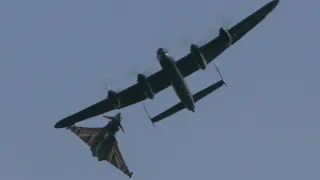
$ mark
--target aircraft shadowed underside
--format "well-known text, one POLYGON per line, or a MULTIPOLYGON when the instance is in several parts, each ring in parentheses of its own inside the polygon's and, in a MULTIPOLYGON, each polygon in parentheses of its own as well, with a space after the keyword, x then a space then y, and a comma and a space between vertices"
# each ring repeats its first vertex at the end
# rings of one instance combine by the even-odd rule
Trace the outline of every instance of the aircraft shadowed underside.
MULTIPOLYGON (((55 128, 62 128, 70 126, 76 123, 87 119, 116 109, 120 109, 143 101, 147 99, 153 99, 155 94, 160 92, 170 86, 172 86, 182 103, 175 108, 178 109, 185 108, 191 111, 195 112, 195 106, 194 106, 196 99, 199 95, 198 93, 192 95, 184 79, 186 77, 200 69, 205 70, 208 64, 212 61, 229 47, 234 44, 258 24, 277 6, 279 0, 273 0, 240 22, 229 29, 223 27, 219 29, 219 36, 200 47, 194 44, 191 44, 190 53, 180 59, 181 60, 174 61, 172 56, 163 48, 159 48, 157 52, 157 58, 162 68, 163 69, 147 77, 140 73, 137 78, 137 83, 120 92, 109 90, 107 98, 91 106, 63 119, 56 123, 55 128)), ((217 87, 222 82, 218 83, 211 85, 217 87)), ((200 94, 203 95, 205 90, 203 90, 200 94)), ((208 87, 210 91, 213 89, 208 87)))

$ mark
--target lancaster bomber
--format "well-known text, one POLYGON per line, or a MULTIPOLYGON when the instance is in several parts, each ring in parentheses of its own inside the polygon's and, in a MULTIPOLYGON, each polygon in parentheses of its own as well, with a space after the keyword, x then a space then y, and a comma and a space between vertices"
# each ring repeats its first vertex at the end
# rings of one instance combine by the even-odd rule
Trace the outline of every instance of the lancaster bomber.
MULTIPOLYGON (((157 59, 162 69, 147 77, 142 74, 138 74, 137 79, 137 83, 119 92, 109 90, 107 98, 95 104, 76 113, 61 120, 55 124, 55 128, 62 128, 70 126, 76 123, 101 114, 117 109, 121 109, 126 107, 148 99, 154 99, 155 95, 171 85, 181 102, 181 104, 178 109, 185 108, 193 112, 195 111, 195 95, 192 95, 184 78, 199 70, 205 70, 210 62, 212 61, 229 47, 234 44, 258 24, 276 7, 280 0, 273 0, 244 19, 240 22, 229 29, 222 27, 219 30, 219 36, 207 43, 199 47, 193 43, 190 48, 190 53, 175 62, 173 56, 169 54, 165 48, 159 48, 157 51, 157 59)), ((197 100, 204 97, 197 96, 197 100)))
POLYGON ((115 135, 119 130, 119 126, 124 133, 121 123, 122 118, 121 113, 117 113, 114 117, 106 116, 102 116, 110 120, 108 124, 104 127, 98 128, 83 127, 75 126, 68 127, 67 129, 69 129, 76 135, 85 143, 89 146, 93 157, 97 157, 98 161, 102 161, 104 160, 108 162, 120 170, 130 178, 134 172, 130 172, 123 158, 119 149, 117 139, 116 141, 115 135))

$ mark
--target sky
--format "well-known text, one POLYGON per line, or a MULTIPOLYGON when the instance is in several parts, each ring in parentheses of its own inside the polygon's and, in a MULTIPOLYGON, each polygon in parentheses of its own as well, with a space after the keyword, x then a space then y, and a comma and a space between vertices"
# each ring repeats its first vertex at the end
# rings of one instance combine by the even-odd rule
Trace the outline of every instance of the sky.
MULTIPOLYGON (((189 52, 189 44, 209 41, 217 36, 220 26, 229 28, 270 1, 266 0, 200 0, 168 1, 142 0, 128 1, 124 0, 112 1, 57 0, 53 1, 37 0, 1 0, 0 5, 0 100, 0 106, 2 146, 0 150, 0 178, 8 180, 27 180, 44 179, 48 180, 127 179, 128 177, 106 162, 99 162, 91 156, 90 150, 82 141, 65 129, 54 129, 54 124, 59 120, 107 97, 108 82, 112 89, 118 91, 134 84, 136 79, 132 72, 157 71, 161 67, 154 58, 159 47, 167 48, 177 60, 189 52)), ((319 117, 320 97, 318 45, 319 21, 318 1, 281 0, 275 10, 261 23, 215 60, 228 86, 220 89, 196 103, 196 113, 184 110, 153 126, 140 103, 121 110, 124 117, 123 124, 126 134, 119 132, 117 136, 120 149, 129 169, 134 172, 132 179, 147 180, 177 179, 192 180, 198 179, 241 180, 320 180, 320 144, 319 117)), ((153 117, 179 101, 171 86, 144 103, 153 117)), ((220 79, 212 63, 207 70, 197 72, 185 79, 193 94, 220 79)), ((99 127, 108 123, 100 115, 77 124, 78 126, 99 127)), ((118 111, 111 111, 105 115, 115 115, 118 111)))

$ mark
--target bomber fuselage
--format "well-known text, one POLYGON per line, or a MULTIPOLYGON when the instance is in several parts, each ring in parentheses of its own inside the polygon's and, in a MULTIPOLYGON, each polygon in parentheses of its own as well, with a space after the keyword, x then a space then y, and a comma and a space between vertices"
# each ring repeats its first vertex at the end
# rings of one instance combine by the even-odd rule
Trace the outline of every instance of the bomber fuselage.
POLYGON ((157 52, 157 58, 162 68, 166 75, 169 79, 174 90, 181 102, 185 105, 186 109, 187 109, 193 112, 195 111, 195 107, 193 97, 190 91, 188 86, 176 65, 174 60, 173 60, 172 56, 170 56, 164 48, 159 48, 157 52))

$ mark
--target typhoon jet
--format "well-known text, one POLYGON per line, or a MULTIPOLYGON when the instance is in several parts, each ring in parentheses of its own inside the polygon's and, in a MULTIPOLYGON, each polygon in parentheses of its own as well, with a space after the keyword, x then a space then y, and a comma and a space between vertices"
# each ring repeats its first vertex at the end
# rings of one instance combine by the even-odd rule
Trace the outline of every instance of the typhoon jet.
POLYGON ((103 127, 95 128, 75 126, 67 127, 69 129, 76 135, 85 143, 89 146, 93 157, 97 157, 98 161, 107 161, 115 167, 131 178, 133 172, 130 172, 122 156, 118 146, 118 143, 115 136, 119 129, 119 128, 124 132, 121 122, 123 118, 120 112, 113 117, 109 116, 102 116, 110 120, 107 125, 103 127))
MULTIPOLYGON (((199 70, 206 70, 210 62, 217 58, 220 54, 240 40, 245 35, 257 25, 276 7, 280 0, 273 0, 262 7, 229 29, 224 27, 219 28, 219 36, 207 43, 201 46, 194 44, 190 45, 190 53, 176 61, 174 59, 165 48, 159 48, 157 51, 157 59, 162 68, 162 69, 147 77, 142 74, 137 74, 137 83, 119 92, 117 92, 109 89, 107 98, 59 121, 55 124, 55 128, 63 128, 95 116, 117 109, 121 109, 126 107, 148 99, 154 99, 155 95, 170 86, 172 87, 179 98, 184 107, 190 111, 195 112, 195 101, 194 96, 190 91, 184 79, 186 77, 199 70)), ((204 97, 197 96, 201 99, 204 97)))

